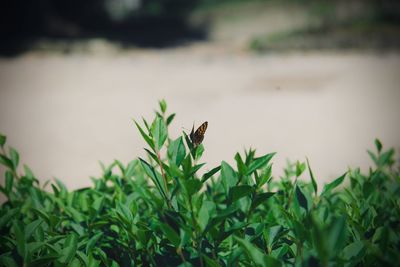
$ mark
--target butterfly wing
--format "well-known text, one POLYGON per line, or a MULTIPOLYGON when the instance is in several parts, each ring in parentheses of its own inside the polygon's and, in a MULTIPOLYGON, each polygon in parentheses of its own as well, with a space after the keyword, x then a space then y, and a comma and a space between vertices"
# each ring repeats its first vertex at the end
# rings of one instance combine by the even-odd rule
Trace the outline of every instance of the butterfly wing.
POLYGON ((208 122, 206 121, 196 130, 192 136, 192 144, 193 142, 194 146, 197 146, 201 144, 204 138, 204 135, 208 126, 208 122))

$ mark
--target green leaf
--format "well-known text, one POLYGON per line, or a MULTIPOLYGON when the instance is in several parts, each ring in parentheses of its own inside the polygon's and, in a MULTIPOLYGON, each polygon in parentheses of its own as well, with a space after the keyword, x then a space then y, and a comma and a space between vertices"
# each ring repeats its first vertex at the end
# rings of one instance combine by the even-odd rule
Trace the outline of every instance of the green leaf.
POLYGON ((347 172, 341 176, 330 183, 329 183, 325 185, 323 190, 322 195, 327 194, 341 184, 344 180, 347 173, 347 172))
POLYGON ((192 171, 192 160, 190 155, 187 155, 182 162, 182 166, 183 172, 185 177, 190 177, 189 173, 192 171))
POLYGON ((274 192, 263 192, 265 193, 260 193, 256 194, 253 200, 251 205, 251 209, 253 210, 258 206, 269 199, 271 197, 276 193, 274 192))
POLYGON ((395 153, 394 149, 391 149, 381 154, 378 161, 379 165, 379 166, 383 166, 388 165, 390 166, 393 162, 392 156, 393 157, 395 153))
POLYGON ((183 138, 181 137, 179 137, 179 138, 171 142, 169 145, 167 152, 169 159, 179 167, 184 159, 186 154, 186 150, 183 142, 183 138))
POLYGON ((192 167, 188 174, 189 177, 193 176, 201 167, 205 165, 205 163, 200 163, 202 164, 198 164, 192 167))
POLYGON ((42 219, 38 219, 34 221, 25 226, 25 240, 29 240, 29 239, 34 232, 43 222, 43 220, 42 219))
POLYGON ((200 145, 196 147, 195 152, 195 158, 196 160, 200 159, 204 151, 204 147, 203 144, 200 144, 200 145))
POLYGON ((49 226, 52 226, 49 216, 43 211, 35 208, 32 208, 32 211, 37 215, 43 219, 49 226))
POLYGON ((23 166, 24 170, 25 176, 29 178, 29 179, 33 179, 35 177, 31 169, 26 165, 23 166))
POLYGON ((1 164, 11 169, 12 170, 14 170, 14 166, 12 161, 7 157, 3 155, 0 155, 0 164, 1 164))
POLYGON ((372 151, 368 150, 367 151, 370 157, 377 166, 379 166, 379 161, 377 157, 372 151))
POLYGON ((257 183, 257 188, 261 188, 264 184, 268 183, 272 178, 272 166, 270 165, 268 165, 262 173, 260 178, 256 181, 257 183))
POLYGON ((306 198, 302 190, 299 186, 296 186, 295 193, 296 191, 296 197, 300 206, 304 208, 306 210, 308 210, 308 203, 306 198))
POLYGON ((306 166, 305 163, 301 163, 298 161, 297 160, 296 167, 296 177, 299 177, 304 171, 306 166))
POLYGON ((159 103, 160 109, 162 113, 165 113, 167 109, 167 104, 165 100, 163 99, 159 101, 159 103))
POLYGON ((0 229, 2 229, 8 222, 9 224, 11 220, 18 212, 19 214, 19 209, 16 208, 8 210, 4 215, 3 213, 1 217, 0 215, 0 229))
MULTIPOLYGON (((74 258, 71 262, 68 267, 81 267, 82 265, 80 260, 76 257, 74 257, 74 258)), ((112 264, 111 266, 113 266, 112 264)))
POLYGON ((201 189, 202 185, 201 181, 196 179, 192 179, 188 180, 185 180, 184 183, 185 188, 187 193, 190 197, 201 189))
POLYGON ((282 228, 282 226, 280 225, 274 225, 276 226, 272 226, 267 229, 266 230, 266 237, 267 243, 269 247, 273 247, 272 246, 278 238, 277 238, 279 233, 281 232, 282 228))
POLYGON ((5 192, 8 196, 12 191, 13 187, 14 178, 13 174, 9 171, 7 170, 5 174, 5 192))
POLYGON ((315 195, 317 195, 318 187, 315 179, 311 168, 309 162, 308 157, 307 159, 307 165, 309 172, 309 173, 312 183, 315 195))
POLYGON ((169 115, 166 120, 167 127, 168 126, 169 126, 173 120, 176 114, 174 113, 170 115, 169 115))
POLYGON ((156 144, 157 148, 157 150, 160 150, 167 138, 167 129, 165 124, 162 118, 158 116, 157 116, 153 123, 151 128, 151 132, 156 144))
POLYGON ((161 229, 164 233, 167 238, 176 248, 179 246, 180 242, 180 238, 178 234, 178 233, 175 232, 169 225, 164 223, 160 223, 160 227, 161 229))
POLYGON ((69 264, 67 263, 71 262, 75 255, 77 250, 78 238, 78 236, 74 233, 72 233, 68 235, 64 242, 62 253, 62 255, 60 259, 60 262, 64 264, 69 264))
POLYGON ((224 161, 221 164, 221 175, 222 181, 224 185, 226 190, 228 190, 229 187, 235 186, 238 181, 237 173, 234 170, 229 164, 224 161))
POLYGON ((6 142, 6 136, 1 133, 0 134, 0 147, 4 147, 4 145, 6 142))
POLYGON ((207 233, 207 231, 211 229, 211 228, 227 218, 237 211, 238 209, 237 205, 230 205, 225 209, 221 211, 218 211, 217 216, 212 218, 207 225, 207 226, 203 232, 203 234, 207 233))
POLYGON ((221 166, 218 166, 214 168, 208 172, 204 174, 201 181, 204 183, 206 181, 215 174, 221 169, 221 166))
POLYGON ((342 249, 346 242, 347 234, 346 217, 342 216, 338 218, 334 218, 334 219, 331 226, 329 230, 328 241, 329 250, 334 254, 342 249))
POLYGON ((246 175, 250 175, 251 174, 255 171, 262 168, 269 163, 269 162, 276 153, 271 153, 269 154, 268 154, 258 158, 255 158, 253 162, 251 162, 248 168, 246 175))
POLYGON ((343 254, 345 259, 347 260, 351 260, 355 258, 358 258, 363 255, 362 254, 365 249, 365 245, 364 244, 361 240, 358 240, 346 246, 343 250, 343 254))
POLYGON ((60 255, 51 253, 53 254, 48 254, 39 258, 38 258, 31 262, 30 266, 47 266, 51 263, 52 263, 60 257, 60 255))
POLYGON ((280 261, 270 256, 265 254, 257 247, 253 245, 253 244, 246 240, 235 236, 234 238, 242 247, 245 251, 249 257, 257 266, 268 267, 277 267, 282 265, 280 261))
POLYGON ((247 167, 243 161, 239 153, 236 153, 235 158, 237 165, 237 167, 239 174, 244 175, 247 173, 247 167))
POLYGON ((231 202, 234 202, 241 198, 245 197, 249 195, 254 191, 253 187, 252 187, 248 185, 241 185, 237 186, 234 186, 229 189, 229 200, 230 198, 231 202))
POLYGON ((18 152, 13 148, 11 147, 9 148, 10 158, 11 160, 14 168, 12 169, 16 170, 18 166, 19 162, 19 156, 18 152))
POLYGON ((375 139, 375 145, 377 149, 378 153, 380 153, 382 149, 382 144, 380 140, 379 139, 375 139))
POLYGON ((202 254, 202 256, 206 264, 206 266, 213 267, 219 267, 221 266, 217 261, 210 258, 204 254, 202 254))
POLYGON ((19 221, 15 221, 13 224, 13 230, 16 240, 18 254, 25 260, 27 256, 27 252, 28 252, 26 248, 27 243, 25 239, 25 235, 24 228, 22 222, 19 221))
POLYGON ((89 239, 89 240, 86 245, 86 254, 89 254, 94 246, 95 246, 97 242, 104 234, 103 232, 100 232, 98 233, 89 239))
POLYGON ((136 124, 136 125, 140 133, 146 142, 150 147, 153 151, 155 151, 155 147, 154 142, 150 137, 150 136, 147 135, 136 121, 133 122, 136 124))
POLYGON ((198 215, 198 222, 200 226, 201 230, 204 230, 208 223, 210 218, 214 214, 216 210, 216 206, 214 202, 206 200, 203 202, 198 215))
POLYGON ((140 161, 143 168, 145 172, 152 180, 155 185, 159 190, 160 194, 166 198, 167 200, 166 192, 165 194, 165 189, 163 184, 161 175, 156 172, 154 168, 149 164, 145 161, 143 159, 139 158, 140 161))
MULTIPOLYGON (((11 257, 7 256, 9 255, 2 254, 0 257, 0 264, 1 266, 12 267, 18 267, 18 265, 15 260, 11 257)), ((1 135, 0 137, 1 139, 1 135)))

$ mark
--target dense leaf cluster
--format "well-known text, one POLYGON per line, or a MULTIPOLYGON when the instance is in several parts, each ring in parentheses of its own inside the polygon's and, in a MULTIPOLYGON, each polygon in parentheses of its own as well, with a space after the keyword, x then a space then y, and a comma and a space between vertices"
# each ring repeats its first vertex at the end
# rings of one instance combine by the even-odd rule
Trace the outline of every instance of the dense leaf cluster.
POLYGON ((151 124, 144 120, 142 126, 136 122, 140 133, 148 145, 148 159, 136 159, 126 165, 118 161, 103 169, 103 177, 93 178, 93 187, 70 191, 57 179, 47 191, 42 188, 30 169, 25 166, 20 174, 18 153, 13 148, 5 149, 6 137, 0 136, 1 155, 0 163, 6 167, 4 186, 0 189, 7 199, 0 209, 1 220, 0 266, 285 266, 395 266, 400 260, 400 180, 398 168, 394 163, 394 150, 383 151, 381 143, 376 141, 377 152, 369 152, 376 166, 366 174, 362 174, 359 169, 351 170, 319 190, 308 162, 290 164, 281 179, 273 179, 271 160, 274 153, 256 157, 254 149, 235 155, 236 167, 224 162, 202 175, 197 174, 204 164, 198 163, 204 151, 203 145, 194 147, 185 133, 177 139, 170 139, 167 130, 175 115, 166 115, 167 105, 161 100, 160 110, 151 124), (298 178, 302 175, 310 177, 310 183, 298 178), (344 181, 345 187, 337 189, 344 181))

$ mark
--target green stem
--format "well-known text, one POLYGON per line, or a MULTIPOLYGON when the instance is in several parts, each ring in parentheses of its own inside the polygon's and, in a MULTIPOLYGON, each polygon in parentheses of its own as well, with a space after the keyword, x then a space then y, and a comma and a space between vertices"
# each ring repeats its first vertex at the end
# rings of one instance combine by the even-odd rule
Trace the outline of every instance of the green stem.
POLYGON ((157 149, 157 155, 158 163, 160 167, 161 173, 163 179, 164 185, 166 192, 167 203, 169 208, 171 208, 172 207, 170 198, 169 193, 169 191, 167 181, 161 159, 160 153, 157 149))

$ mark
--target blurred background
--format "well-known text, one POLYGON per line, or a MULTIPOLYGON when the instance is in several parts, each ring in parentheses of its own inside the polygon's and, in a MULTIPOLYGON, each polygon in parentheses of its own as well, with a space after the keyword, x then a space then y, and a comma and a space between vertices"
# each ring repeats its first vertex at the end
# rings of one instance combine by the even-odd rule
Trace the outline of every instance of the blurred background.
POLYGON ((152 118, 158 99, 166 99, 169 111, 178 113, 170 131, 173 138, 207 120, 210 124, 205 137, 205 170, 213 168, 223 160, 233 163, 234 153, 252 147, 261 153, 278 152, 274 161, 274 174, 278 179, 287 160, 303 161, 308 157, 319 183, 324 183, 344 173, 350 167, 360 167, 365 171, 371 163, 366 152, 367 148, 373 148, 373 140, 378 136, 386 147, 400 148, 400 2, 394 0, 114 0, 7 0, 2 4, 0 25, 0 131, 8 136, 8 144, 20 151, 22 163, 27 164, 42 181, 58 177, 71 189, 90 185, 90 176, 100 176, 99 160, 107 164, 117 158, 125 163, 143 154, 145 145, 131 119, 152 118))

